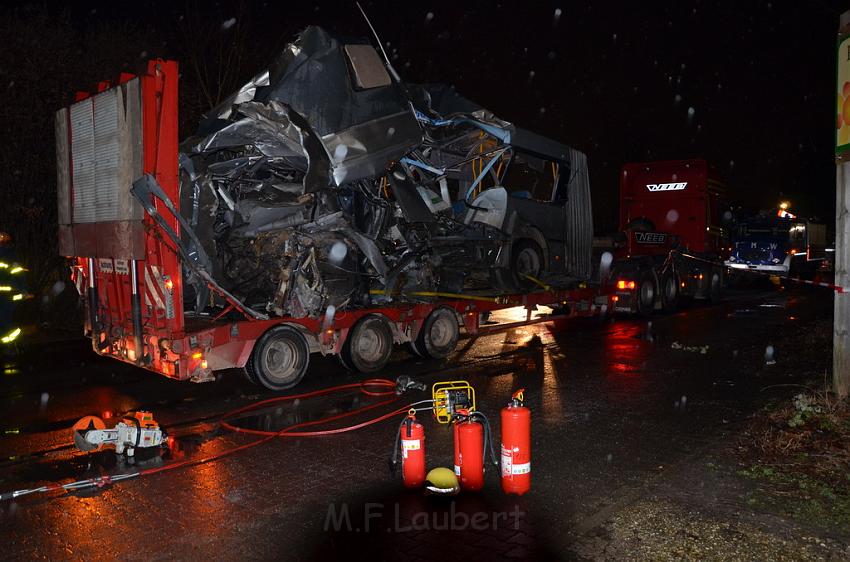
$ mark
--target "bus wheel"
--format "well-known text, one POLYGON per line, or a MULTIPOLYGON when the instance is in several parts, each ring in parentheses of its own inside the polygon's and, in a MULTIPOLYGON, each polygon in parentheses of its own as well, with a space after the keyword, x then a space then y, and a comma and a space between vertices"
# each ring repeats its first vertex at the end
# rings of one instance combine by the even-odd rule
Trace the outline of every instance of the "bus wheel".
POLYGON ((268 330, 257 342, 249 360, 245 367, 246 373, 251 379, 252 372, 258 383, 267 388, 276 391, 288 389, 298 384, 303 378, 309 365, 310 351, 306 339, 298 330, 290 326, 282 325, 268 330))
POLYGON ((668 271, 662 276, 661 283, 661 295, 662 309, 666 312, 675 312, 678 307, 679 295, 679 282, 677 277, 672 271, 668 271))
POLYGON ((433 310, 426 319, 417 336, 414 347, 421 354, 434 359, 444 359, 454 351, 459 338, 459 327, 457 317, 453 310, 444 307, 433 310))
POLYGON ((371 314, 361 319, 350 332, 341 350, 343 364, 349 365, 359 372, 370 373, 382 369, 387 363, 392 352, 393 342, 393 333, 388 321, 382 316, 371 314))

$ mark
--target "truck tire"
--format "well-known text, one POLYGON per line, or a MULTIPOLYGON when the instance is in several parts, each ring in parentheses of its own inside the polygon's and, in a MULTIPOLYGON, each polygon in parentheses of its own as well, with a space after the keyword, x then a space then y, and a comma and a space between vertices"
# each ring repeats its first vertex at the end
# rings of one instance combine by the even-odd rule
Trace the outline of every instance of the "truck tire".
POLYGON ((387 363, 393 350, 393 335, 392 330, 388 322, 382 315, 369 314, 358 321, 348 335, 341 349, 341 360, 343 365, 347 365, 362 373, 369 373, 381 370, 387 363))
POLYGON ((412 347, 422 355, 434 359, 443 359, 447 357, 455 350, 459 337, 459 327, 457 317, 454 311, 448 308, 442 307, 431 312, 423 324, 412 347))
POLYGON ((651 316, 654 312, 656 295, 658 294, 655 281, 655 277, 649 270, 640 275, 636 291, 636 305, 637 313, 642 316, 647 317, 651 316))
POLYGON ((708 297, 710 301, 716 301, 722 293, 723 285, 723 280, 722 271, 718 268, 713 268, 710 273, 708 292, 708 297))
POLYGON ((303 378, 309 365, 310 353, 309 347, 305 338, 298 329, 285 325, 281 325, 268 330, 256 343, 253 351, 245 367, 246 376, 252 379, 252 374, 259 384, 273 391, 278 391, 291 388, 298 384, 303 378))
POLYGON ((655 232, 655 225, 649 218, 645 217, 638 217, 633 219, 626 225, 625 230, 628 230, 640 232, 655 232))
POLYGON ((672 271, 667 270, 661 278, 661 296, 662 310, 666 312, 676 312, 679 302, 679 281, 677 275, 672 271))

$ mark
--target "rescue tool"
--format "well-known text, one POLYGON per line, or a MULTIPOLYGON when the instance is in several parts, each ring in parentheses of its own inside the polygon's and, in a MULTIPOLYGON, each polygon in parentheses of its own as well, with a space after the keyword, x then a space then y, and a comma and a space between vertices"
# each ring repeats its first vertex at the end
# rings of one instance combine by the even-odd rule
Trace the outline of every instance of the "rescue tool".
POLYGON ((112 428, 107 429, 103 420, 96 416, 87 416, 78 421, 73 427, 74 442, 78 449, 84 452, 94 451, 105 445, 111 445, 115 447, 116 455, 126 453, 128 457, 134 456, 136 448, 161 447, 165 441, 166 436, 153 417, 152 413, 147 411, 137 411, 126 416, 112 428))

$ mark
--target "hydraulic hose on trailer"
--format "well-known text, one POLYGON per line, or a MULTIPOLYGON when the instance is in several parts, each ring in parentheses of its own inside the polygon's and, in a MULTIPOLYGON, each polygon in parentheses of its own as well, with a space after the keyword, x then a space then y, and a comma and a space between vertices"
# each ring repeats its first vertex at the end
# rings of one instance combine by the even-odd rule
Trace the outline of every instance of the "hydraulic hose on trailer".
POLYGON ((295 431, 298 429, 339 420, 397 402, 400 397, 396 395, 396 383, 387 379, 370 379, 357 383, 350 383, 310 392, 268 399, 233 410, 223 415, 220 422, 221 427, 235 432, 263 436, 259 439, 201 458, 184 460, 160 467, 145 469, 133 473, 114 475, 108 475, 62 484, 49 484, 37 488, 16 490, 0 494, 0 501, 20 497, 29 494, 63 490, 71 491, 94 487, 103 487, 109 484, 138 477, 209 463, 262 444, 280 437, 318 437, 343 433, 363 428, 391 418, 408 411, 412 406, 431 401, 426 400, 406 405, 374 418, 353 425, 325 430, 307 431, 295 431), (366 396, 379 397, 393 396, 391 398, 353 410, 314 420, 303 422, 274 431, 269 431, 241 428, 227 421, 240 414, 272 404, 299 399, 317 397, 357 388, 366 396), (374 390, 382 388, 387 390, 374 390))

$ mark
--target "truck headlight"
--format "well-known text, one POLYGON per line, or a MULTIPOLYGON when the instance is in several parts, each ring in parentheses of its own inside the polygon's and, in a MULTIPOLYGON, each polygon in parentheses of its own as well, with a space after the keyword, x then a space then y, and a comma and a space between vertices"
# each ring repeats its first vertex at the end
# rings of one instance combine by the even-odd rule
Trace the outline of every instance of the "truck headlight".
POLYGON ((734 255, 730 255, 729 257, 729 261, 733 262, 736 261, 736 257, 734 255))
POLYGON ((779 263, 781 261, 777 258, 773 258, 772 261, 775 264, 779 263))

